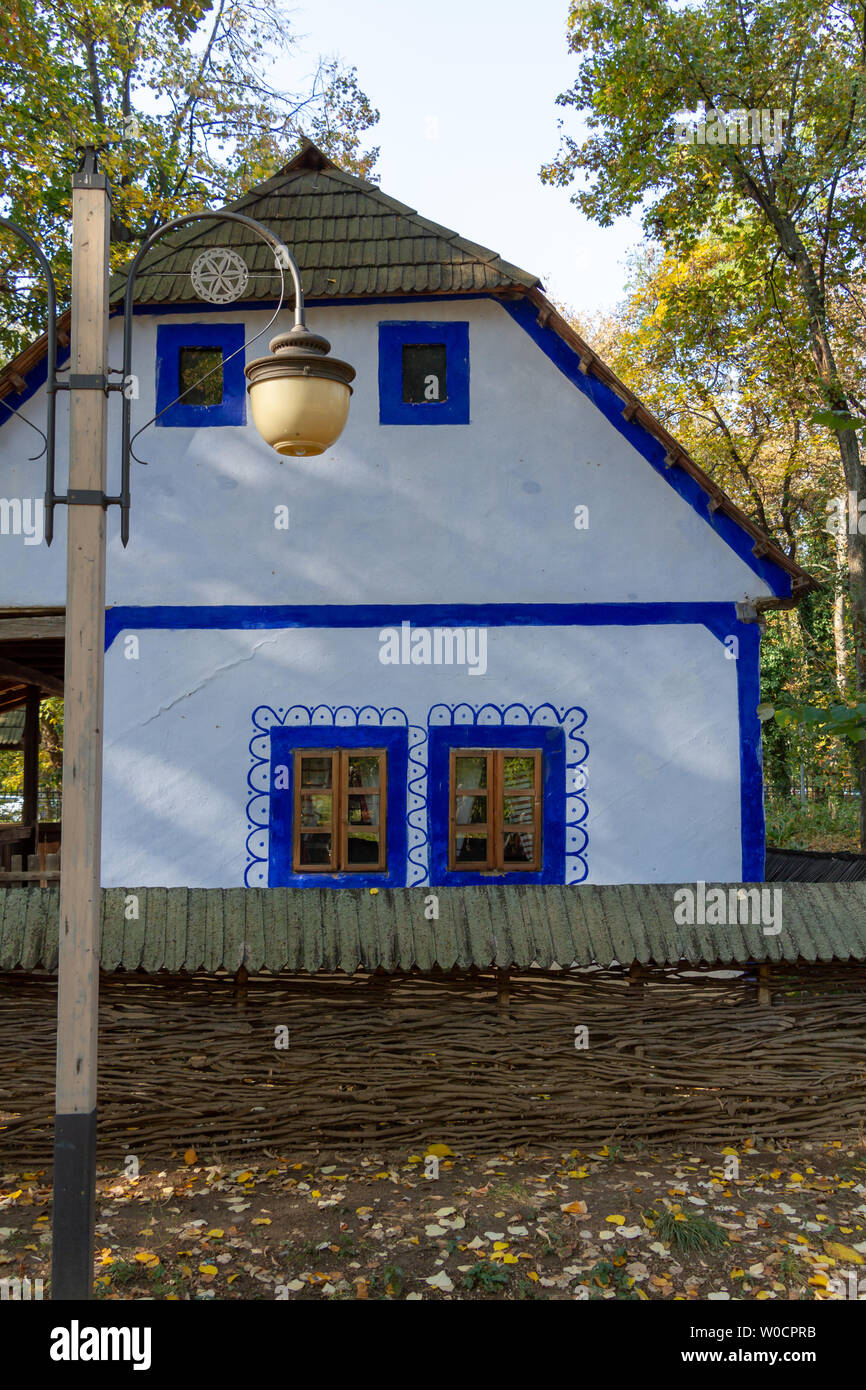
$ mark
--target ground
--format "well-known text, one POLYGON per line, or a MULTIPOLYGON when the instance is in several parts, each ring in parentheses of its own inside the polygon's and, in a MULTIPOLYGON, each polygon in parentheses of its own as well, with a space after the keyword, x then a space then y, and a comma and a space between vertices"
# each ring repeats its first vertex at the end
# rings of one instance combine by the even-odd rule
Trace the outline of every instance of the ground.
MULTIPOLYGON (((298 1162, 263 1154, 245 1164, 204 1165, 190 1149, 161 1168, 143 1163, 134 1177, 135 1160, 98 1172, 95 1296, 102 1299, 687 1299, 822 1299, 866 1296, 866 1145, 825 1144, 772 1145, 756 1140, 737 1149, 680 1151, 604 1148, 588 1153, 530 1153, 518 1150, 483 1159, 432 1145, 428 1153, 298 1162)), ((0 1277, 41 1278, 48 1297, 51 1210, 50 1171, 0 1174, 0 1277)))

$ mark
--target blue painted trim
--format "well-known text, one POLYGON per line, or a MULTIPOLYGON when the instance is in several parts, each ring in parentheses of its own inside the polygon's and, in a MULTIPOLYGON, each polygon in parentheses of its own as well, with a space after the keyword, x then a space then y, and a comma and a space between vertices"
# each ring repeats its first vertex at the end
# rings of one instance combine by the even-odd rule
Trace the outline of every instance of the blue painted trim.
POLYGON ((760 630, 756 624, 741 624, 737 630, 738 642, 737 675, 740 736, 741 839, 742 851, 742 882, 763 882, 765 870, 766 831, 763 796, 762 747, 761 723, 756 710, 760 701, 760 630))
MULTIPOLYGON (((473 300, 490 300, 492 296, 487 292, 474 292, 465 294, 448 294, 321 297, 317 298, 304 296, 306 308, 368 306, 423 303, 461 302, 473 300)), ((192 304, 136 305, 133 312, 137 315, 165 316, 178 314, 193 314, 222 313, 236 311, 274 311, 278 306, 278 299, 268 300, 239 300, 227 305, 192 304)), ((122 314, 122 305, 118 308, 112 307, 111 316, 122 314)))
POLYGON ((315 887, 401 887, 406 885, 407 867, 407 842, 406 793, 408 769, 408 727, 317 725, 304 727, 279 726, 271 729, 270 797, 269 886, 315 887), (309 747, 352 748, 380 746, 387 750, 386 853, 387 867, 383 872, 298 873, 292 870, 292 834, 294 750, 309 747), (274 789, 274 770, 281 765, 288 767, 289 785, 284 789, 274 789))
POLYGON ((423 425, 468 424, 470 420, 469 322, 463 321, 441 320, 435 321, 410 320, 406 321, 380 321, 379 326, 378 355, 379 419, 381 425, 423 425), (446 400, 414 403, 402 400, 402 350, 404 345, 430 343, 444 343, 446 350, 446 400))
POLYGON ((482 603, 446 604, 270 605, 185 606, 115 606, 106 611, 106 648, 110 647, 117 635, 124 630, 153 629, 193 630, 198 629, 248 630, 278 628, 384 627, 408 620, 415 626, 500 627, 525 626, 637 626, 663 624, 703 624, 721 641, 741 628, 733 602, 690 602, 681 603, 542 604, 482 603))
MULTIPOLYGON (((11 410, 0 404, 0 427, 12 418, 11 411, 20 409, 47 381, 47 356, 43 356, 25 375, 26 386, 19 393, 9 393, 2 400, 11 410)), ((70 351, 68 347, 64 349, 58 349, 57 360, 58 371, 69 366, 70 351)), ((44 474, 44 463, 40 463, 41 468, 44 474)), ((40 420, 34 420, 34 424, 40 424, 40 420)))
POLYGON ((244 374, 244 359, 245 325, 236 323, 191 323, 187 324, 158 324, 157 329, 156 360, 156 425, 162 427, 242 426, 246 420, 246 380, 244 374), (211 405, 171 404, 179 394, 179 352, 182 347, 220 347, 223 351, 223 401, 219 404, 211 405))
POLYGON ((430 883, 434 886, 487 884, 533 884, 565 882, 565 833, 566 815, 565 736, 563 728, 539 725, 527 727, 481 725, 473 724, 429 728, 428 800, 429 832, 431 848, 430 883), (540 872, 456 872, 448 869, 449 807, 449 752, 452 747, 541 748, 543 755, 542 868, 540 872))
POLYGON ((625 420, 623 416, 623 402, 610 387, 590 373, 580 372, 578 354, 550 327, 540 327, 537 308, 529 301, 522 299, 514 302, 497 301, 513 320, 520 325, 553 363, 582 392, 629 443, 738 556, 757 575, 768 584, 773 594, 779 597, 789 597, 792 592, 792 577, 772 559, 753 555, 754 538, 723 511, 709 512, 709 494, 682 468, 664 466, 665 448, 637 419, 625 420))

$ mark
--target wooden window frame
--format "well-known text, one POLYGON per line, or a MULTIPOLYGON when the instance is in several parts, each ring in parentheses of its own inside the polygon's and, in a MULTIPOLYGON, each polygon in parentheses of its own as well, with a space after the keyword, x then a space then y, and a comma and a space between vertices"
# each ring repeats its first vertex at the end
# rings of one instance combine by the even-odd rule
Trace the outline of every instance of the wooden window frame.
MULTIPOLYGON (((387 750, 380 748, 298 748, 293 751, 293 804, 292 871, 299 874, 371 873, 384 872, 387 866, 387 750), (331 763, 331 787, 323 790, 331 793, 331 817, 329 826, 301 828, 302 761, 311 758, 329 758, 331 763), (353 865, 348 862, 348 842, 354 828, 348 818, 350 796, 377 795, 379 797, 378 839, 378 859, 353 865), (301 864, 300 849, 302 835, 328 833, 332 837, 329 862, 321 864, 301 864), (378 760, 379 786, 350 787, 348 783, 349 762, 362 757, 374 757, 378 760)), ((317 790, 306 787, 307 792, 317 790)))
POLYGON ((453 747, 449 750, 448 857, 448 872, 501 874, 508 873, 540 873, 543 863, 542 843, 543 755, 542 749, 481 748, 453 747), (509 757, 531 758, 533 762, 533 813, 531 822, 507 823, 504 819, 504 762, 509 757), (487 765, 486 788, 457 790, 457 758, 485 758, 487 765), (504 836, 509 832, 527 831, 531 827, 533 834, 534 855, 530 863, 504 860, 504 836), (487 804, 486 820, 482 823, 457 823, 457 795, 485 796, 487 804), (485 835, 487 846, 486 860, 456 860, 456 840, 458 834, 485 835))

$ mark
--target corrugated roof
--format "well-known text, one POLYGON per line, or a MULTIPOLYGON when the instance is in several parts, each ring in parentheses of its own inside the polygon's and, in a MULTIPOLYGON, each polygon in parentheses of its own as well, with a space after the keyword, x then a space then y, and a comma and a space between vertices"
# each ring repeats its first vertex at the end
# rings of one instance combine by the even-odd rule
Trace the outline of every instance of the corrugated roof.
POLYGON ((16 749, 21 745, 23 740, 26 711, 22 708, 0 712, 0 749, 16 749))
MULTIPOLYGON (((384 295, 451 294, 539 287, 539 278, 501 259, 496 252, 472 242, 383 193, 377 185, 343 171, 309 143, 286 167, 227 207, 263 222, 290 247, 298 263, 305 297, 318 299, 384 295)), ((250 274, 248 289, 241 295, 241 301, 272 300, 278 297, 280 281, 271 251, 253 231, 240 224, 204 222, 162 240, 143 261, 136 279, 136 303, 201 303, 189 278, 191 265, 205 247, 229 246, 242 255, 250 274)), ((125 276, 121 273, 112 278, 111 297, 115 304, 123 299, 125 276)), ((287 275, 287 296, 291 301, 291 283, 287 275)))
MULTIPOLYGON (((235 971, 244 963, 249 972, 388 971, 512 968, 625 964, 744 964, 749 961, 866 961, 866 884, 787 884, 782 891, 782 932, 768 936, 759 925, 681 926, 674 923, 674 885, 423 888, 370 891, 358 889, 258 889, 116 888, 103 890, 102 967, 108 971, 235 971), (439 919, 428 922, 424 914, 426 896, 433 890, 438 898, 439 919), (139 899, 139 919, 126 921, 124 906, 130 893, 139 899)), ((0 969, 56 969, 59 908, 58 889, 0 889, 0 969)))

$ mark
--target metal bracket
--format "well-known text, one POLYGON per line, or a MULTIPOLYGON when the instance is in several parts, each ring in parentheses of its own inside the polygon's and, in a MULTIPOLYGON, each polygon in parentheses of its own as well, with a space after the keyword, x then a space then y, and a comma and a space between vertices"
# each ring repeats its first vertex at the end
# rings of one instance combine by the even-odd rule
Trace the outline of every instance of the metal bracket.
POLYGON ((94 505, 106 509, 109 505, 121 503, 121 498, 109 496, 99 490, 81 489, 68 489, 65 495, 57 496, 53 499, 56 504, 79 505, 94 505))
POLYGON ((123 389, 123 382, 112 382, 107 378, 97 374, 70 374, 66 380, 56 381, 47 389, 52 390, 98 390, 106 394, 111 391, 118 391, 123 389))

